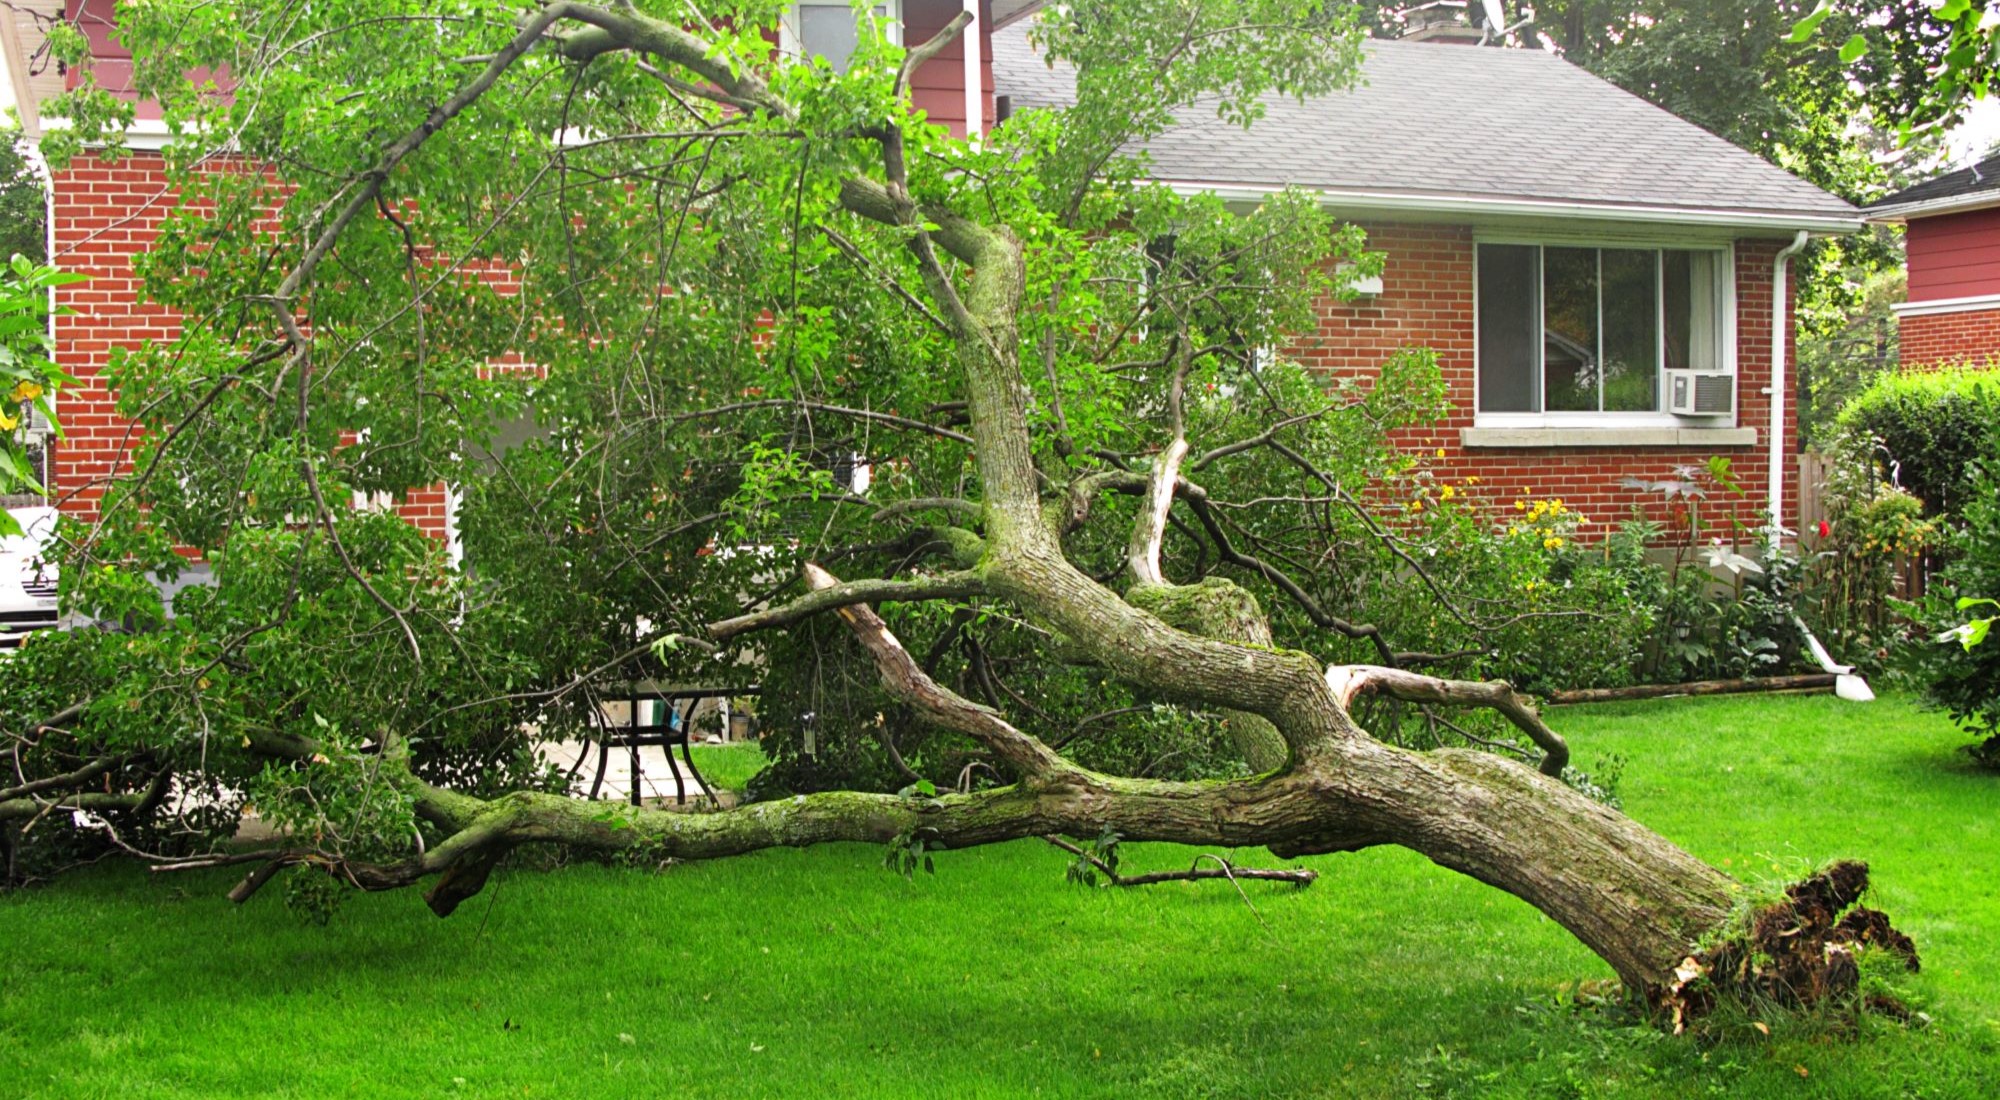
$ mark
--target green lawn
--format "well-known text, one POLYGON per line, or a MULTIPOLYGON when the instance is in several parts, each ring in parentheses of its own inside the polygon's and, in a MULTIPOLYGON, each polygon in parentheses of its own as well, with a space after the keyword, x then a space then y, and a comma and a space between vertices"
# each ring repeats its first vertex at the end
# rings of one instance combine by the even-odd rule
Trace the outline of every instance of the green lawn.
POLYGON ((741 792, 750 778, 764 767, 766 759, 756 742, 738 742, 724 745, 693 745, 691 750, 695 765, 702 776, 715 786, 741 792))
MULTIPOLYGON (((1842 854, 1872 861, 1882 904, 1919 940, 1927 968, 1912 984, 1935 1022, 1919 1031, 1874 1023, 1859 1043, 1782 1022, 1771 1040, 1749 1030, 1707 1047, 1622 1023, 1614 1012, 1574 1006, 1569 988, 1609 972, 1558 928, 1515 900, 1392 849, 1314 859, 1323 879, 1308 890, 1250 887, 1269 934, 1225 883, 1091 891, 1064 884, 1061 854, 1033 842, 940 855, 937 875, 907 882, 882 869, 879 849, 846 845, 644 873, 592 867, 506 873, 450 921, 431 918, 414 892, 353 898, 325 930, 297 924, 274 888, 239 910, 221 898, 231 875, 149 878, 129 867, 105 867, 37 891, 0 897, 0 1096, 569 1097, 933 1096, 2000 1097, 2000 836, 1994 828, 2000 781, 1962 768, 1949 725, 1894 699, 1866 707, 1816 697, 1671 702, 1556 712, 1586 768, 1613 752, 1628 758, 1623 791, 1629 811, 1710 859, 1750 876, 1842 854)), ((1148 868, 1185 861, 1187 850, 1135 846, 1127 860, 1148 868)))

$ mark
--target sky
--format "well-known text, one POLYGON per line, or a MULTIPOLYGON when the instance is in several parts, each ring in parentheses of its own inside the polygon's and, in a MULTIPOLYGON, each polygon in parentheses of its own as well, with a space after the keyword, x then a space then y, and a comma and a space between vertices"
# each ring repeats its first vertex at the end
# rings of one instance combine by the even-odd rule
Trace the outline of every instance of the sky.
POLYGON ((2000 140, 2000 99, 1989 98, 1977 102, 1968 113, 1967 120, 1953 133, 1950 142, 1954 165, 1961 165, 2000 140))

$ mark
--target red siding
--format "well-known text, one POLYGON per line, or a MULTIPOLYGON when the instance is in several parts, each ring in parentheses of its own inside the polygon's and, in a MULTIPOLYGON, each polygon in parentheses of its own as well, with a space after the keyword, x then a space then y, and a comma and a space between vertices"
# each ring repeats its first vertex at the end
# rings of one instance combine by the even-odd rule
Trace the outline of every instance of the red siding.
MULTIPOLYGON (((922 66, 912 78, 912 99, 916 108, 924 112, 930 121, 949 126, 954 134, 965 135, 964 42, 962 38, 947 45, 937 56, 922 66)), ((958 0, 904 0, 904 44, 917 46, 932 37, 964 8, 958 0)), ((981 37, 982 131, 990 130, 995 124, 992 93, 991 0, 982 0, 977 30, 981 37)))
POLYGON ((2000 208, 1909 220, 1905 235, 1908 274, 1908 299, 1913 302, 2000 294, 2000 208))
MULTIPOLYGON (((126 99, 138 99, 130 90, 134 74, 131 53, 117 38, 114 11, 115 0, 65 0, 66 15, 82 29, 91 43, 92 73, 98 85, 126 99)), ((912 100, 931 120, 948 126, 957 135, 965 134, 964 45, 962 38, 946 46, 939 54, 919 69, 912 79, 912 100)), ((904 0, 904 42, 912 47, 930 39, 964 8, 958 0, 904 0)), ((991 32, 991 0, 982 0, 977 30, 981 37, 983 131, 994 126, 991 32)), ((140 119, 157 120, 162 116, 157 102, 137 101, 136 110, 140 119)), ((71 74, 72 86, 81 73, 80 68, 71 74)))
POLYGON ((1905 370, 1923 370, 1954 365, 1983 365, 2000 359, 2000 308, 1905 316, 1899 319, 1901 365, 1905 370))

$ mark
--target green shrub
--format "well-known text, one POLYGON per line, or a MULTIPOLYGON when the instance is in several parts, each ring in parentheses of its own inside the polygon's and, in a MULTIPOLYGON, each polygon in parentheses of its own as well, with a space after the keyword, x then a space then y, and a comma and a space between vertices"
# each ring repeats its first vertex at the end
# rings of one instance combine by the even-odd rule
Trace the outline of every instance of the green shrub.
POLYGON ((1969 489, 1967 475, 1977 461, 1996 457, 1992 426, 2000 421, 2000 367, 1881 375, 1843 410, 1838 419, 1837 466, 1857 461, 1923 500, 1930 515, 1956 514, 1969 489))
POLYGON ((1922 686, 1925 697, 1984 740, 1971 751, 1988 766, 2000 766, 2000 646, 1977 630, 1967 631, 1968 619, 1982 620, 1994 609, 1978 601, 2000 597, 2000 460, 1974 465, 1960 523, 1946 538, 1954 557, 1920 602, 1909 609, 1927 635, 1905 649, 1903 664, 1922 686))

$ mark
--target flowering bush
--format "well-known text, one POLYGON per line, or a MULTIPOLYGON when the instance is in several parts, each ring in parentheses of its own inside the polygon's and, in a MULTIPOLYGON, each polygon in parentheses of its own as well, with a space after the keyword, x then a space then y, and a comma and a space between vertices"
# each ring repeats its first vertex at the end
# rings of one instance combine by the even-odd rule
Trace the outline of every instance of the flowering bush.
POLYGON ((1424 469, 1411 469, 1395 485, 1405 496, 1406 544, 1437 586, 1455 594, 1451 601, 1441 601, 1429 586, 1392 572, 1365 594, 1370 616, 1407 647, 1464 659, 1457 674, 1501 677, 1528 691, 1631 683, 1640 642, 1652 627, 1651 611, 1633 596, 1633 583, 1644 563, 1603 541, 1579 540, 1592 521, 1559 498, 1497 498, 1474 476, 1451 480, 1424 469))

